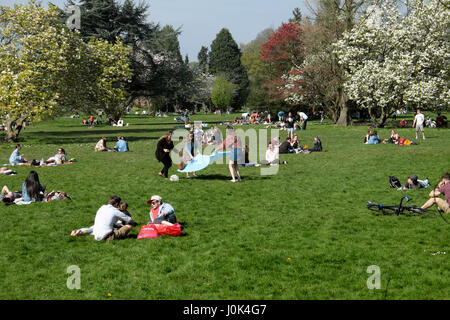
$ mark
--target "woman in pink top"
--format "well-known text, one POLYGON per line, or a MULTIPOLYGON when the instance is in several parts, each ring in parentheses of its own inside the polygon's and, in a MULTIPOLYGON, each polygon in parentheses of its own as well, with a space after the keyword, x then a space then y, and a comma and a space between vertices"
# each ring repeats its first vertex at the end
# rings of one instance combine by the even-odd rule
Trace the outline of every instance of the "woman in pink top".
POLYGON ((229 168, 232 179, 230 180, 233 182, 241 181, 241 178, 239 170, 238 163, 244 163, 242 156, 243 155, 241 142, 239 138, 235 133, 231 126, 227 126, 227 136, 223 143, 219 145, 219 147, 215 150, 218 151, 231 148, 231 152, 229 164, 229 168), (236 172, 237 179, 236 181, 234 172, 236 172))

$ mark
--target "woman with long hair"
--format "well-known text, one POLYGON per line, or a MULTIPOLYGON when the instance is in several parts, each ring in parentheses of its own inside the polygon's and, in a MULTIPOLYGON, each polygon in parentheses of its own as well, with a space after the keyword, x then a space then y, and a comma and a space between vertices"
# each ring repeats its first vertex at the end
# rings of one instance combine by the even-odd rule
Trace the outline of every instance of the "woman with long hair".
POLYGON ((168 133, 164 135, 159 139, 155 153, 156 159, 160 162, 162 162, 164 166, 159 175, 162 176, 167 179, 168 177, 168 173, 169 169, 172 165, 172 160, 170 156, 170 151, 175 148, 172 139, 172 131, 169 131, 168 133))
POLYGON ((244 163, 241 141, 231 126, 227 126, 227 136, 224 142, 219 145, 216 149, 216 152, 222 150, 231 149, 231 153, 229 161, 229 170, 232 178, 231 182, 241 181, 240 171, 238 165, 240 163, 244 163), (236 180, 234 172, 236 172, 237 179, 236 180))
POLYGON ((28 202, 33 201, 42 201, 43 197, 43 191, 46 189, 41 186, 37 172, 31 170, 28 176, 22 186, 22 191, 23 201, 28 202))

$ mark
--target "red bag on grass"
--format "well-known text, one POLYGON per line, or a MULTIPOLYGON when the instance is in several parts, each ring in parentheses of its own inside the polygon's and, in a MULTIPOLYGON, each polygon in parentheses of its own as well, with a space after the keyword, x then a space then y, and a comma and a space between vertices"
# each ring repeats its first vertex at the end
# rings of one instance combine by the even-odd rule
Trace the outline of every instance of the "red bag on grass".
POLYGON ((179 223, 176 223, 171 226, 160 224, 151 223, 147 225, 151 225, 154 229, 156 229, 159 235, 180 236, 181 232, 181 227, 179 223))
POLYGON ((149 225, 146 225, 142 226, 137 238, 138 239, 151 239, 156 238, 159 236, 158 232, 153 226, 149 225))
POLYGON ((174 225, 170 226, 162 224, 149 223, 149 224, 142 226, 137 238, 138 239, 151 239, 156 238, 159 236, 165 235, 174 236, 180 236, 181 232, 181 227, 179 223, 175 223, 174 225))

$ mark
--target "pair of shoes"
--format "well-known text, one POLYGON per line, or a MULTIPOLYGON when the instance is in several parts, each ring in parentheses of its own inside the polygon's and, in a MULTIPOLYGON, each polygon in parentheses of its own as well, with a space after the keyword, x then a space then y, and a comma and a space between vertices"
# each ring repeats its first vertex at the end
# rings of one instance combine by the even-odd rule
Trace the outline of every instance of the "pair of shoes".
POLYGON ((229 180, 232 182, 237 182, 237 180, 233 179, 229 180))
POLYGON ((163 175, 160 171, 159 176, 163 176, 163 175))

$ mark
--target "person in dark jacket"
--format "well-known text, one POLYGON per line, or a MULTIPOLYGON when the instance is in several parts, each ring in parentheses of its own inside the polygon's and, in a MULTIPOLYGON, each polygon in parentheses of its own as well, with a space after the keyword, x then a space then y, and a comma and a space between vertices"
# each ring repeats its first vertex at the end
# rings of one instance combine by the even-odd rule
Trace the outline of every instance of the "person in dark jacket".
POLYGON ((172 131, 169 131, 169 132, 160 138, 157 144, 156 152, 155 153, 156 159, 160 162, 162 162, 164 166, 159 175, 165 177, 163 178, 168 178, 168 173, 169 169, 172 165, 172 160, 170 156, 170 151, 175 148, 171 139, 172 137, 172 131))
POLYGON ((291 147, 290 139, 288 136, 285 141, 279 146, 279 154, 285 154, 290 153, 291 147))
POLYGON ((322 146, 320 138, 317 136, 315 136, 314 139, 314 147, 309 150, 311 152, 318 152, 322 151, 322 146))

